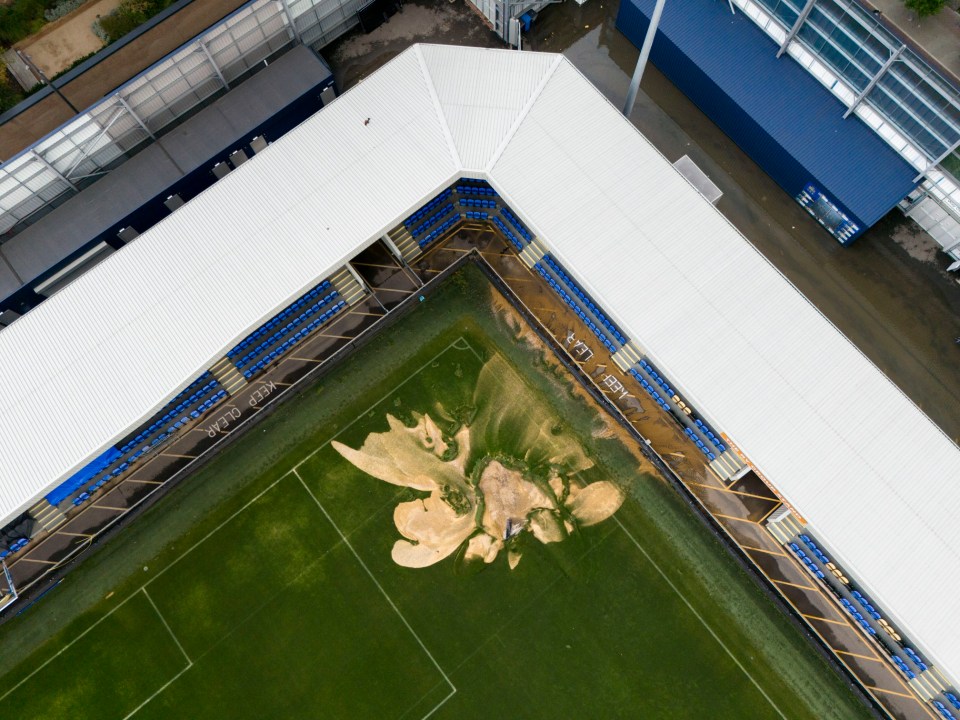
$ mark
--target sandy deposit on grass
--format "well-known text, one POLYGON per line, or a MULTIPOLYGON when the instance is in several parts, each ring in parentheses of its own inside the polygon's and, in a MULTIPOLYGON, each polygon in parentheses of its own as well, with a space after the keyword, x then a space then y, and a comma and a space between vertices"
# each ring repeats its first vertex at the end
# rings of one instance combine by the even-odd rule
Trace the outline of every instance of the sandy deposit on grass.
POLYGON ((512 527, 525 525, 527 516, 536 508, 552 509, 556 504, 537 485, 524 479, 520 472, 506 468, 498 461, 492 461, 485 467, 479 482, 479 488, 484 498, 485 502, 482 524, 485 531, 495 537, 502 537, 506 536, 508 520, 512 527))
MULTIPOLYGON (((481 368, 473 394, 474 415, 469 425, 459 427, 454 438, 444 438, 442 428, 427 414, 415 414, 411 427, 387 413, 388 431, 369 433, 358 450, 334 441, 331 446, 355 467, 382 481, 422 492, 430 496, 399 504, 394 513, 394 522, 402 538, 393 545, 392 559, 401 566, 416 568, 435 564, 464 547, 464 559, 492 563, 504 549, 511 569, 519 563, 522 544, 512 539, 525 531, 544 544, 563 540, 578 527, 591 526, 611 517, 622 505, 626 495, 618 484, 604 479, 583 486, 577 475, 595 465, 556 410, 498 353, 481 368), (544 483, 529 479, 548 473, 544 483)), ((513 309, 494 300, 500 318, 511 328, 516 339, 540 351, 546 368, 562 378, 567 374, 513 309)), ((594 430, 602 437, 619 438, 638 460, 636 472, 654 471, 635 447, 635 441, 609 417, 599 412, 594 430)), ((570 392, 590 405, 594 399, 576 383, 567 384, 570 392)), ((450 421, 440 398, 435 398, 433 411, 450 421)))

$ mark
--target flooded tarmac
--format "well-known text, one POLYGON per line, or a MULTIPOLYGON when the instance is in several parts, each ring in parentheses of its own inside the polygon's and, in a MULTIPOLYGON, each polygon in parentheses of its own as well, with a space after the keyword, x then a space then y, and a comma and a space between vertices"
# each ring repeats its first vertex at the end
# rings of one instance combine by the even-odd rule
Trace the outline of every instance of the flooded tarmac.
MULTIPOLYGON (((631 119, 670 162, 688 154, 724 193, 717 206, 766 257, 956 442, 960 437, 960 347, 953 342, 960 333, 960 283, 944 271, 948 259, 916 225, 895 210, 848 249, 839 245, 652 65, 648 67, 631 119)), ((342 90, 348 89, 414 42, 437 42, 498 47, 504 46, 465 1, 407 3, 403 10, 371 34, 352 33, 323 50, 342 90)), ((638 51, 614 26, 618 3, 592 0, 581 6, 569 0, 543 9, 524 41, 524 49, 564 53, 617 107, 621 106, 638 51)))

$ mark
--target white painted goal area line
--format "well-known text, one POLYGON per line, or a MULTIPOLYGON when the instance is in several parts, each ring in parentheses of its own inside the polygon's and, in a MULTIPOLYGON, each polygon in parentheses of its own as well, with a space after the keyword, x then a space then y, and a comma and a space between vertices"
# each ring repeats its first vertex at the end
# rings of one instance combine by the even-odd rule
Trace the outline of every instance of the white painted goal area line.
POLYGON ((186 652, 179 640, 173 631, 163 615, 147 591, 146 586, 144 584, 142 591, 176 645, 188 663, 188 667, 192 666, 193 662, 186 652))
POLYGON ((476 350, 464 337, 460 336, 454 340, 410 374, 403 380, 365 409, 357 413, 355 418, 295 464, 290 471, 296 472, 304 464, 328 445, 371 411, 409 382, 435 361, 452 349, 472 352, 482 362, 482 358, 476 350))
POLYGON ((174 632, 146 589, 146 583, 141 589, 144 595, 147 599, 162 623, 186 660, 188 664, 179 671, 158 689, 128 713, 124 716, 123 720, 130 720, 143 708, 175 682, 185 673, 193 667, 194 663, 188 655, 174 632))
MULTIPOLYGON (((147 586, 156 580, 176 564, 264 496, 291 473, 287 472, 258 493, 241 507, 172 561, 155 575, 117 604, 78 635, 63 646, 57 652, 34 669, 12 687, 0 696, 1 702, 48 665, 106 620, 114 613, 139 594, 143 592, 171 635, 173 634, 163 617, 146 591, 147 586)), ((179 671, 175 677, 178 677, 191 666, 179 671)), ((188 658, 180 646, 181 652, 188 658)), ((174 638, 179 647, 179 641, 174 638)))
POLYGON ((783 720, 788 720, 787 716, 780 709, 752 675, 700 614, 654 559, 627 528, 623 524, 616 514, 613 518, 629 539, 641 552, 663 579, 682 601, 725 652, 746 676, 783 720))
MULTIPOLYGON (((451 694, 440 703, 442 704, 458 690, 420 637, 361 557, 347 537, 333 519, 319 500, 300 475, 298 470, 294 468, 292 471, 304 488, 339 535, 344 545, 348 548, 362 568, 375 585, 395 613, 451 689, 451 694)), ((440 705, 437 705, 426 717, 433 714, 440 705)))
MULTIPOLYGON (((469 350, 479 359, 483 359, 464 337, 460 336, 454 340, 381 397, 369 407, 356 415, 354 419, 301 460, 289 471, 277 478, 154 575, 75 637, 69 641, 0 696, 0 703, 93 630, 142 591, 146 596, 171 635, 173 634, 162 615, 146 592, 147 587, 195 550, 274 488, 285 478, 292 474, 302 483, 296 469, 381 403, 388 398, 432 363, 451 349, 469 350)), ((178 672, 161 690, 165 689, 176 679, 193 665, 187 658, 190 665, 178 672)), ((161 691, 158 691, 131 713, 127 719, 144 706, 161 691)), ((174 638, 182 653, 187 657, 180 643, 174 638)))

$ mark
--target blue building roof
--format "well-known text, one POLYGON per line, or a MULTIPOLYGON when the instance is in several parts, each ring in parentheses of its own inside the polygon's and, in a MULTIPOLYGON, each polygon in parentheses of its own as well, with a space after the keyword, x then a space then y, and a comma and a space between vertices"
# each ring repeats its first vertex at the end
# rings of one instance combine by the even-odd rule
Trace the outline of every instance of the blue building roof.
MULTIPOLYGON (((793 197, 812 182, 859 223, 861 231, 880 219, 914 188, 917 171, 855 115, 843 120, 845 106, 794 60, 786 55, 778 59, 774 42, 742 12, 732 14, 727 0, 668 0, 651 55, 654 64, 688 96, 793 197)), ((642 41, 655 0, 622 0, 616 26, 638 47, 642 41)))

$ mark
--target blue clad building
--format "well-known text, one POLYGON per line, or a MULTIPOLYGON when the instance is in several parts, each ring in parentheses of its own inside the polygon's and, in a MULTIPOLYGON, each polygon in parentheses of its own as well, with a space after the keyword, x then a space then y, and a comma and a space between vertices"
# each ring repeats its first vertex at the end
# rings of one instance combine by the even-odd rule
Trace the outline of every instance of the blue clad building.
MULTIPOLYGON (((848 244, 881 218, 916 188, 917 170, 855 115, 844 119, 845 106, 790 56, 777 57, 777 44, 741 11, 734 14, 726 0, 668 0, 651 53, 652 62, 788 193, 807 209, 840 243, 848 244)), ((638 48, 642 43, 655 0, 622 0, 616 25, 638 48)))

